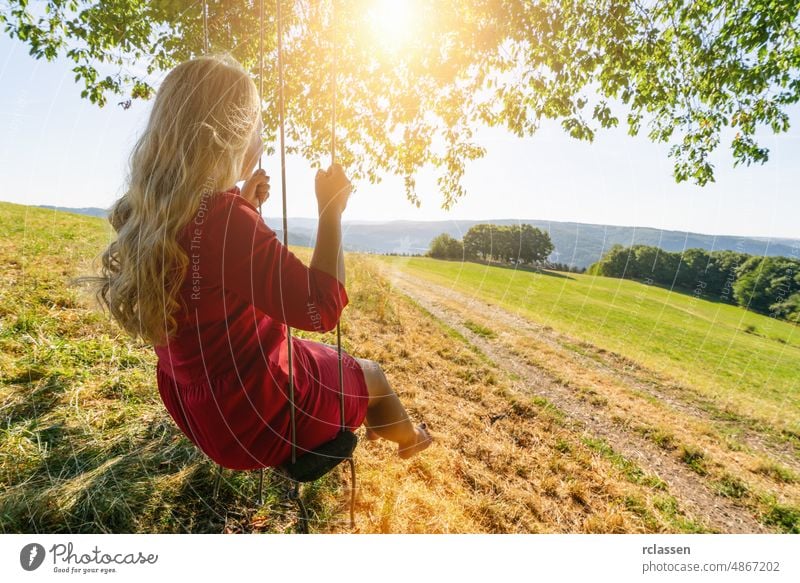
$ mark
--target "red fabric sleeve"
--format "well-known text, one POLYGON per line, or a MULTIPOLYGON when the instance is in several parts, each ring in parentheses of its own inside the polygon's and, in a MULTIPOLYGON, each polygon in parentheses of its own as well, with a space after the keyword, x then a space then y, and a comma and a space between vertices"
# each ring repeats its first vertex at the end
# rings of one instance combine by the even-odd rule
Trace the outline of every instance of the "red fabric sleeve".
POLYGON ((334 329, 342 311, 349 301, 344 285, 335 277, 316 268, 307 266, 278 240, 277 234, 267 226, 256 209, 239 194, 230 196, 221 207, 220 225, 222 232, 218 233, 221 256, 222 287, 235 293, 269 316, 296 328, 307 331, 326 332, 334 329))

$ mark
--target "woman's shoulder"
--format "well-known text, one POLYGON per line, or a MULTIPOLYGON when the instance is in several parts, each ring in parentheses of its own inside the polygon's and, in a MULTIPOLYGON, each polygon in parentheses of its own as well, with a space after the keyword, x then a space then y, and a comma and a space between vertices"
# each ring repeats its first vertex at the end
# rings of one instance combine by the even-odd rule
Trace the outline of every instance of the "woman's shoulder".
POLYGON ((196 210, 193 215, 183 227, 179 235, 179 239, 198 237, 204 232, 215 229, 218 223, 224 222, 230 208, 238 203, 237 199, 241 199, 238 187, 235 186, 227 190, 210 193, 202 193, 196 210))
MULTIPOLYGON (((218 214, 227 215, 233 212, 240 214, 244 211, 251 211, 257 214, 257 209, 241 196, 241 192, 238 186, 234 186, 226 190, 213 193, 207 200, 205 205, 210 214, 218 214)), ((198 213, 202 212, 204 205, 202 201, 198 213)))
POLYGON ((214 192, 209 196, 201 196, 201 203, 198 212, 203 209, 204 203, 208 209, 219 210, 239 203, 239 200, 244 200, 240 195, 241 193, 239 187, 235 185, 227 190, 214 192))
POLYGON ((235 186, 233 188, 215 194, 215 206, 213 214, 216 222, 222 226, 226 231, 234 227, 245 229, 251 233, 255 228, 271 237, 278 235, 268 227, 258 209, 243 197, 239 188, 235 186))
POLYGON ((252 241, 257 232, 268 239, 277 238, 277 233, 268 227, 263 218, 256 208, 241 196, 241 191, 235 186, 226 190, 214 193, 203 197, 194 216, 185 227, 179 238, 184 244, 199 247, 200 241, 207 238, 213 248, 224 241, 230 244, 242 243, 252 247, 252 241))
POLYGON ((236 221, 242 213, 241 207, 244 205, 250 206, 240 194, 240 189, 236 186, 233 187, 224 191, 219 191, 206 195, 202 196, 193 220, 194 225, 206 229, 221 223, 225 224, 231 221, 231 214, 236 221))

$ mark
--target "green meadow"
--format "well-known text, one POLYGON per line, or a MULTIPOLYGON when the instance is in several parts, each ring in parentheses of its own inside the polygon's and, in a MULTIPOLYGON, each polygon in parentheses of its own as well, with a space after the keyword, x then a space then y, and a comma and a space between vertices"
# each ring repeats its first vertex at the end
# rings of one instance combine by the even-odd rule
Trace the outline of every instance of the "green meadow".
POLYGON ((495 304, 566 336, 621 355, 713 400, 723 408, 775 425, 795 434, 800 433, 800 334, 796 325, 751 312, 738 307, 659 287, 627 280, 571 273, 526 271, 469 262, 447 261, 421 257, 389 257, 381 259, 412 275, 495 304))

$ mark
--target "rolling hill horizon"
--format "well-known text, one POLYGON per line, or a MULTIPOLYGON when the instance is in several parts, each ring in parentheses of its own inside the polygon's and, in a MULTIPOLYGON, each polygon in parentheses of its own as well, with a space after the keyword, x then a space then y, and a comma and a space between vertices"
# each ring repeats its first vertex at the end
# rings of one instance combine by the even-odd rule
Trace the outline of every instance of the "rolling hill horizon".
MULTIPOLYGON (((678 252, 692 248, 710 250, 729 250, 762 256, 783 256, 800 258, 800 239, 763 236, 718 235, 636 226, 624 226, 564 221, 507 218, 503 219, 461 219, 449 221, 435 220, 430 221, 398 220, 384 221, 342 220, 345 250, 376 253, 424 254, 432 239, 443 232, 460 239, 474 224, 489 223, 500 225, 529 224, 549 233, 556 248, 549 260, 584 269, 595 262, 614 244, 630 245, 641 244, 655 246, 667 251, 678 252)), ((289 243, 293 245, 313 246, 315 241, 317 218, 289 217, 289 243)), ((96 207, 71 208, 48 205, 35 205, 38 207, 85 215, 105 218, 107 210, 96 207)), ((265 217, 265 223, 282 237, 282 217, 265 217)))

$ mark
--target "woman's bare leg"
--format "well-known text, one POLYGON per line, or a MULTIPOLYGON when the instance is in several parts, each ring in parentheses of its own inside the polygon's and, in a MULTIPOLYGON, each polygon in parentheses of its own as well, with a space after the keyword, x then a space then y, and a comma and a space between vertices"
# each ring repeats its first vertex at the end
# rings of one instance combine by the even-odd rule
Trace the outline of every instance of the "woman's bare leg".
POLYGON ((362 368, 369 393, 369 400, 365 423, 368 432, 388 440, 398 443, 399 457, 408 458, 428 447, 432 439, 424 423, 415 427, 412 423, 398 396, 391 387, 380 365, 372 360, 356 358, 362 368))

